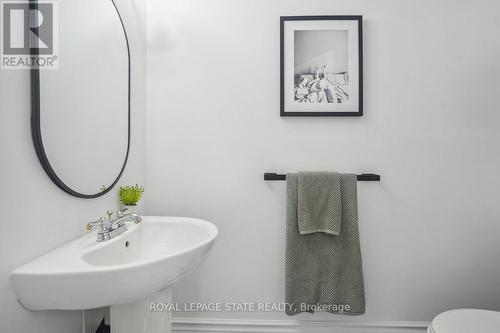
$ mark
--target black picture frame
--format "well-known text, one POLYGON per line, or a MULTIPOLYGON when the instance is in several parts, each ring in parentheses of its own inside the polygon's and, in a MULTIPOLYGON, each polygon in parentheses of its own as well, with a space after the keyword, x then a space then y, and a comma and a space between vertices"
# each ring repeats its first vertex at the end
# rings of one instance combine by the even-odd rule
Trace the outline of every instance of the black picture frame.
POLYGON ((323 15, 321 16, 281 16, 280 19, 280 116, 283 117, 359 117, 363 116, 363 48, 362 15, 323 15), (291 112, 286 110, 285 101, 285 22, 290 21, 313 21, 316 20, 348 20, 357 22, 358 32, 358 45, 359 73, 358 83, 359 85, 358 110, 354 112, 344 112, 340 111, 334 112, 301 112, 295 111, 291 112))

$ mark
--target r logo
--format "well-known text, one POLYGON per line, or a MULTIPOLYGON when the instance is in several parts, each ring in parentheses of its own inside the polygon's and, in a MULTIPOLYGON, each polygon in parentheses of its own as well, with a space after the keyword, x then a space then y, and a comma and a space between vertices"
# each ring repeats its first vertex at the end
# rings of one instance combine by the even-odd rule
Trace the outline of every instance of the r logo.
POLYGON ((31 48, 38 48, 40 54, 51 54, 53 50, 53 3, 42 3, 38 4, 37 9, 30 8, 30 4, 23 2, 11 3, 13 2, 2 2, 3 15, 2 19, 3 23, 3 54, 30 54, 31 48))
POLYGON ((41 57, 54 56, 57 51, 56 46, 55 34, 56 28, 55 21, 55 3, 47 1, 1 1, 1 26, 2 30, 1 35, 2 61, 3 67, 15 67, 28 64, 22 58, 15 59, 14 57, 28 56, 32 54, 41 57), (15 66, 16 60, 23 60, 15 66))

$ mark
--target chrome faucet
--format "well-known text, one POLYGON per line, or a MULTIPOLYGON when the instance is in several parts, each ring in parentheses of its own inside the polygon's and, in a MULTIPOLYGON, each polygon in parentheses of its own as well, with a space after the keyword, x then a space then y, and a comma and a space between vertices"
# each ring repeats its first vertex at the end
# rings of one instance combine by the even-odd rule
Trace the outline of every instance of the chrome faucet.
POLYGON ((117 218, 113 219, 113 211, 109 209, 106 213, 108 218, 102 217, 98 220, 93 222, 89 222, 86 227, 87 231, 91 231, 98 227, 99 229, 97 236, 97 242, 101 242, 109 240, 123 233, 128 230, 125 222, 130 221, 134 222, 136 224, 140 223, 142 220, 141 216, 136 213, 131 212, 126 214, 127 208, 125 208, 117 212, 117 218))

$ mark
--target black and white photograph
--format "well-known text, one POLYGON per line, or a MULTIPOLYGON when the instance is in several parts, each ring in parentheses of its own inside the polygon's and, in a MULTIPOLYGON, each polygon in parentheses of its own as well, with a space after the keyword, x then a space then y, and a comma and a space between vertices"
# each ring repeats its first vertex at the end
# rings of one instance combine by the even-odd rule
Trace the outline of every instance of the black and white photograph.
POLYGON ((347 103, 349 99, 348 51, 347 47, 348 43, 348 30, 298 30, 294 32, 294 77, 295 81, 294 88, 294 93, 295 101, 301 103, 347 103))
POLYGON ((281 17, 282 26, 281 35, 282 40, 281 61, 282 70, 281 93, 281 116, 362 116, 362 98, 361 29, 361 17, 336 16, 318 17, 309 16, 307 17, 281 17))

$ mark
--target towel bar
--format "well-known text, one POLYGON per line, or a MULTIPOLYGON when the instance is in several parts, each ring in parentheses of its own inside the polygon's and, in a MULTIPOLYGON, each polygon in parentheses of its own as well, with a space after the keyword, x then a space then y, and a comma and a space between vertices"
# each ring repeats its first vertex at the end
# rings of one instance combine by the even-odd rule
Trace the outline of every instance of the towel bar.
MULTIPOLYGON (((267 181, 282 181, 286 180, 286 174, 268 173, 264 173, 264 180, 267 181)), ((360 181, 380 181, 381 177, 380 175, 363 173, 364 174, 357 175, 357 180, 360 181)))

